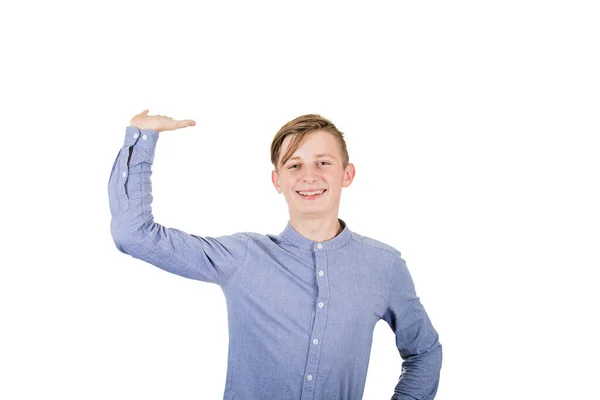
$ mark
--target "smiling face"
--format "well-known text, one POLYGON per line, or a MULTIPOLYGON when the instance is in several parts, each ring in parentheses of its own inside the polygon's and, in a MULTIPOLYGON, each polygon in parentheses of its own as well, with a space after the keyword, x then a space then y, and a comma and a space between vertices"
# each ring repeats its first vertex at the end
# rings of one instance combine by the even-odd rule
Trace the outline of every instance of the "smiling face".
MULTIPOLYGON (((355 175, 354 165, 350 163, 344 168, 339 144, 337 140, 331 133, 318 130, 307 134, 302 143, 286 163, 278 166, 278 171, 272 171, 272 181, 278 192, 284 194, 290 214, 294 218, 306 219, 323 218, 337 219, 342 189, 350 185, 355 175)), ((283 140, 280 156, 286 152, 293 135, 289 135, 283 140)))

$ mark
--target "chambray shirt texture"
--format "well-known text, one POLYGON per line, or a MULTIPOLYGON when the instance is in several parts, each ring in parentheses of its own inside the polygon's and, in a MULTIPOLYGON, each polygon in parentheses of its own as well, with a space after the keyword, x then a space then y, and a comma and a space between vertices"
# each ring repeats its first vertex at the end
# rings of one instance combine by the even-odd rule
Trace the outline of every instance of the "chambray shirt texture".
POLYGON ((228 317, 229 338, 228 361, 224 400, 360 400, 363 396, 375 324, 383 318, 395 333, 397 349, 403 360, 398 382, 390 391, 391 399, 406 400, 434 400, 437 391, 442 360, 442 349, 438 335, 416 293, 410 273, 400 252, 389 245, 351 231, 344 220, 338 219, 344 230, 335 237, 324 242, 315 242, 301 235, 288 223, 279 235, 243 232, 215 237, 194 235, 155 223, 151 208, 151 168, 159 135, 157 131, 127 126, 124 144, 116 156, 108 184, 112 237, 118 250, 177 275, 219 285, 225 295, 228 317))

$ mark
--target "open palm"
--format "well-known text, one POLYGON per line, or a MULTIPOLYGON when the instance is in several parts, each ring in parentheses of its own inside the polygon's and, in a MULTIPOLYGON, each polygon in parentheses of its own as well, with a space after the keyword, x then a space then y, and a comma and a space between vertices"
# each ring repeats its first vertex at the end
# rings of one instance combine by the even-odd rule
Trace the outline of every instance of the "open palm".
POLYGON ((190 126, 195 126, 195 121, 187 119, 185 120, 174 120, 173 118, 162 115, 148 115, 149 110, 144 110, 139 114, 135 115, 132 119, 130 123, 131 126, 135 126, 139 129, 151 129, 158 132, 174 130, 190 126))

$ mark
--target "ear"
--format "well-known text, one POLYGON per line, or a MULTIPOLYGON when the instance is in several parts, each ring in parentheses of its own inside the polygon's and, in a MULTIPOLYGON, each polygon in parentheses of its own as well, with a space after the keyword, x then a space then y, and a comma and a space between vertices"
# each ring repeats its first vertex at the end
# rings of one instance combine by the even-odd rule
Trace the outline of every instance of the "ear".
POLYGON ((352 182, 354 178, 355 174, 355 168, 353 164, 349 163, 346 168, 344 172, 344 178, 342 183, 343 187, 349 187, 352 182))
POLYGON ((272 173, 272 182, 277 191, 281 194, 281 191, 279 183, 279 179, 277 171, 273 170, 272 173))

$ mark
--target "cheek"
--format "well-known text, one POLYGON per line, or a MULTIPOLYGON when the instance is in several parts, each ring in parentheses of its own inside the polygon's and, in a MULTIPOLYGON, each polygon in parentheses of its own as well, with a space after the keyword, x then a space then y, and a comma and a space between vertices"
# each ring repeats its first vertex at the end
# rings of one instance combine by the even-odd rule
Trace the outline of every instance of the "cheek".
POLYGON ((338 182, 342 182, 344 177, 343 174, 338 171, 328 171, 324 174, 324 178, 330 183, 333 184, 337 184, 338 182))
POLYGON ((284 181, 280 181, 280 184, 283 190, 286 191, 293 191, 294 189, 297 185, 297 179, 296 179, 289 177, 284 181))

